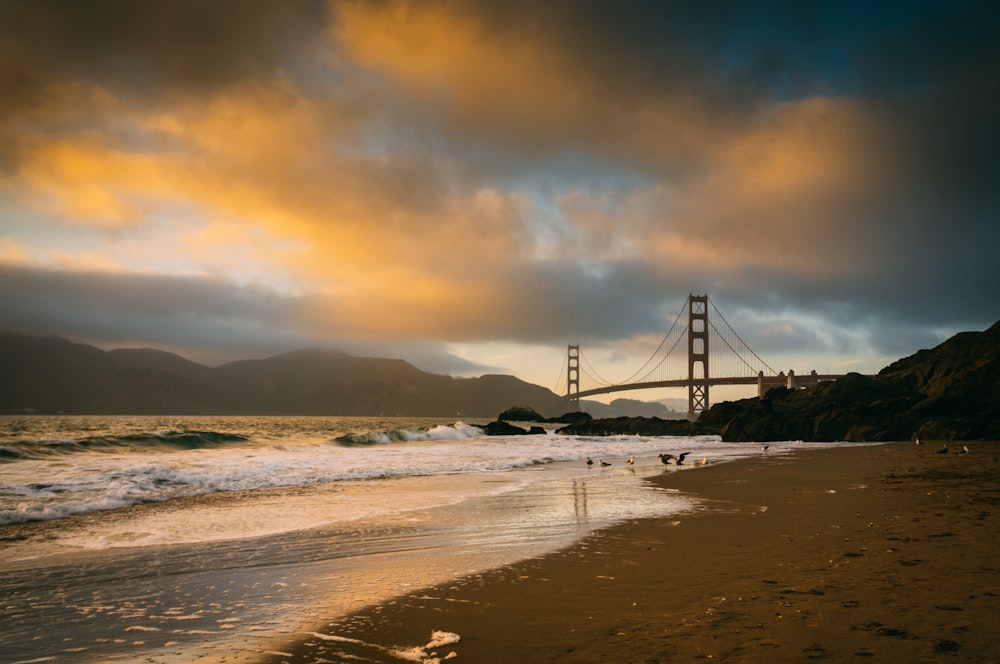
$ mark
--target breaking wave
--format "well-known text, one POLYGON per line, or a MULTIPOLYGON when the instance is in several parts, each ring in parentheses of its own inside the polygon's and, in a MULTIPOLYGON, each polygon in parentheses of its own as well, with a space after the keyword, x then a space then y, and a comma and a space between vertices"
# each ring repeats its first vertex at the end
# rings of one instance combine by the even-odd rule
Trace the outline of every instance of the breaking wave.
POLYGON ((469 425, 461 422, 450 425, 441 425, 426 429, 399 429, 381 432, 351 433, 340 436, 334 439, 335 444, 347 447, 365 446, 406 442, 447 441, 458 441, 474 439, 483 436, 483 429, 473 425, 469 425))
POLYGON ((136 452, 148 451, 153 452, 184 451, 199 449, 212 449, 228 445, 245 443, 250 439, 240 434, 192 430, 176 430, 156 433, 140 433, 116 436, 112 435, 104 435, 75 439, 28 441, 14 441, 0 447, 0 463, 29 459, 38 459, 59 455, 103 453, 136 452))

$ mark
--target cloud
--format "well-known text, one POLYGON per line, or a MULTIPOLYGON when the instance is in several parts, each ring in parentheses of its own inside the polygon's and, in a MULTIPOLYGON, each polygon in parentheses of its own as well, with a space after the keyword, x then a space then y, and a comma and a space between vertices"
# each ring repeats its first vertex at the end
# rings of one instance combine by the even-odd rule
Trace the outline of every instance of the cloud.
POLYGON ((164 348, 209 365, 250 357, 268 356, 302 348, 334 348, 362 355, 404 358, 429 371, 459 375, 478 374, 498 368, 467 361, 449 352, 444 344, 400 337, 389 342, 341 334, 339 330, 314 326, 308 311, 313 304, 310 296, 294 296, 276 291, 264 285, 247 285, 212 277, 147 275, 88 270, 54 270, 22 265, 0 265, 0 319, 4 320, 3 330, 31 334, 58 334, 74 340, 93 343, 105 348, 145 346, 164 348))
POLYGON ((890 12, 866 5, 598 3, 353 1, 327 3, 47 2, 1 4, 0 42, 0 164, 0 251, 6 320, 118 339, 267 348, 329 340, 357 346, 404 341, 447 363, 448 344, 564 344, 570 336, 630 353, 663 334, 689 292, 710 292, 741 324, 757 326, 763 348, 878 354, 993 322, 1000 307, 1000 274, 992 254, 997 243, 996 118, 1000 104, 990 8, 963 4, 890 12))
POLYGON ((0 16, 6 28, 0 36, 0 50, 5 56, 0 82, 7 113, 45 106, 47 102, 60 102, 51 96, 54 84, 75 80, 88 80, 136 97, 164 101, 174 94, 199 95, 251 79, 274 77, 289 65, 288 57, 308 51, 323 23, 322 4, 302 0, 274 3, 261 0, 224 0, 207 4, 189 0, 151 0, 140 5, 124 0, 94 0, 84 4, 42 0, 28 3, 3 3, 0 16), (288 48, 294 41, 298 50, 288 48))

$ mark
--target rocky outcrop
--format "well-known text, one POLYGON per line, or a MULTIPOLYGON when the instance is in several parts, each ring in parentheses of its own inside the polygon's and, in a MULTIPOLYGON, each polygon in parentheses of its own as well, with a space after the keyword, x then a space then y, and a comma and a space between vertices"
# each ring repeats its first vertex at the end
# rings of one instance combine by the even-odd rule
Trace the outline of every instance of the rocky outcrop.
POLYGON ((591 416, 584 412, 570 412, 558 417, 546 418, 529 407, 523 406, 514 406, 500 413, 496 420, 486 425, 474 425, 482 429, 486 435, 493 436, 528 435, 545 434, 546 430, 540 426, 531 426, 529 430, 512 424, 509 422, 568 423, 585 423, 592 420, 591 416))
POLYGON ((686 420, 666 420, 654 417, 619 417, 584 420, 568 425, 557 430, 559 434, 596 436, 619 435, 661 436, 667 435, 688 436, 706 433, 718 433, 717 429, 706 430, 697 423, 693 423, 686 420))
POLYGON ((502 412, 497 418, 498 421, 507 422, 531 422, 546 423, 567 424, 591 420, 592 416, 588 413, 580 411, 573 412, 569 412, 557 417, 546 418, 531 408, 526 406, 514 406, 502 412))
POLYGON ((558 417, 550 418, 546 422, 553 423, 570 424, 590 421, 594 418, 589 413, 580 411, 572 411, 564 414, 558 417))
POLYGON ((520 405, 509 408, 501 413, 497 419, 498 421, 515 422, 545 422, 546 418, 530 407, 520 405))

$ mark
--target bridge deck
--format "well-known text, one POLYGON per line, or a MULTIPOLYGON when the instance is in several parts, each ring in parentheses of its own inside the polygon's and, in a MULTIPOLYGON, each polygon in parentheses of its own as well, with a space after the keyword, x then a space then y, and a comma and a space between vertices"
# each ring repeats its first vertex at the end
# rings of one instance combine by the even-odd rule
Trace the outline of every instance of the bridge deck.
POLYGON ((779 375, 775 376, 711 377, 707 380, 701 379, 680 379, 634 383, 608 386, 579 391, 570 396, 579 398, 622 391, 659 388, 669 388, 688 387, 694 385, 761 385, 769 389, 787 384, 789 377, 799 386, 809 386, 818 382, 835 380, 844 376, 840 374, 794 374, 790 376, 779 375))

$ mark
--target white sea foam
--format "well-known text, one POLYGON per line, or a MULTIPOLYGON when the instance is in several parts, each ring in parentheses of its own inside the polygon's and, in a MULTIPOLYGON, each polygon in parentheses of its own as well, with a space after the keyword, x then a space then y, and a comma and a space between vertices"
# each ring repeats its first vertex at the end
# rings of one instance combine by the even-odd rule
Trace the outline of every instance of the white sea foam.
MULTIPOLYGON (((419 646, 407 649, 396 649, 391 651, 391 654, 400 659, 407 661, 418 662, 422 664, 438 664, 443 660, 434 654, 427 652, 433 649, 448 645, 454 644, 460 642, 460 636, 454 633, 439 631, 432 632, 431 640, 424 646, 419 646)), ((442 659, 452 659, 458 655, 450 653, 442 659)))

